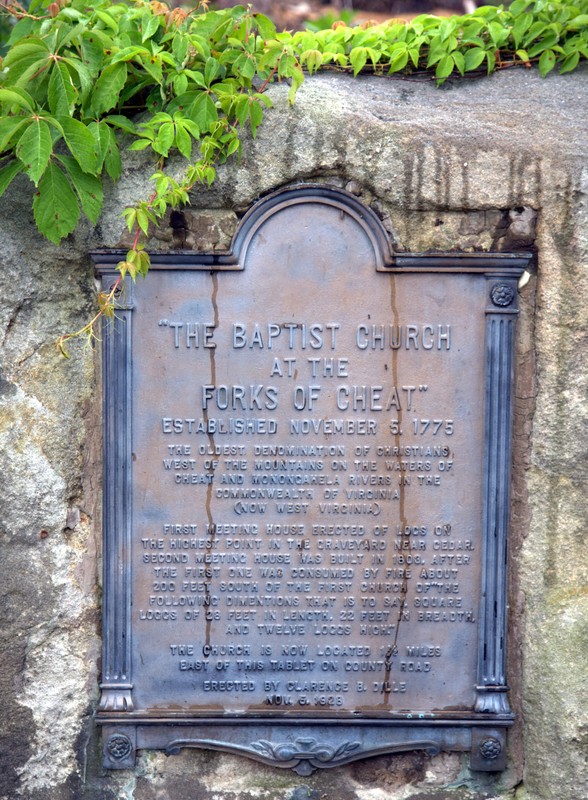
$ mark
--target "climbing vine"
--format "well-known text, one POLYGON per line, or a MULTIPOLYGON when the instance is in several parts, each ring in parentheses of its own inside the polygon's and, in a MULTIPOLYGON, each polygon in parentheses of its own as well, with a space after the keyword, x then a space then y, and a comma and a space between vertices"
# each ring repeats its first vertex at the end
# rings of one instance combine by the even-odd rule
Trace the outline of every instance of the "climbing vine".
MULTIPOLYGON (((0 70, 0 196, 19 173, 25 173, 33 184, 32 205, 38 230, 56 244, 73 231, 83 213, 95 224, 102 210, 104 178, 116 181, 121 173, 121 148, 151 151, 155 164, 152 195, 124 211, 127 227, 134 235, 133 245, 118 266, 121 278, 147 274, 150 260, 141 241, 169 209, 188 203, 190 190, 197 184, 212 185, 219 165, 241 150, 241 131, 249 129, 253 137, 272 103, 265 90, 273 81, 288 81, 291 103, 306 74, 327 70, 394 76, 419 74, 440 84, 450 78, 514 67, 538 68, 543 77, 556 67, 560 73, 573 71, 588 55, 588 0, 516 0, 507 8, 484 5, 471 14, 444 19, 425 14, 408 23, 394 21, 376 26, 354 27, 336 23, 328 30, 279 33, 269 18, 242 7, 210 12, 204 0, 190 12, 170 8, 159 0, 112 3, 102 0, 88 5, 85 0, 32 0, 28 9, 13 0, 2 0, 0 11, 14 23, 0 70), (165 173, 165 161, 173 153, 187 161, 182 180, 165 173)), ((94 324, 103 314, 112 314, 113 296, 99 296, 98 313, 79 333, 92 335, 94 324)), ((63 353, 67 337, 59 341, 63 353)))

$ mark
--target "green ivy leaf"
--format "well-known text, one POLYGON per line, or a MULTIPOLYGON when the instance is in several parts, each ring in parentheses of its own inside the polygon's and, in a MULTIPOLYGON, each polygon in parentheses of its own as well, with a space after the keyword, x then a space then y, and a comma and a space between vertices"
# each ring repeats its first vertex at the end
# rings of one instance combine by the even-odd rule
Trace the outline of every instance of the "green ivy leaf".
POLYGON ((452 52, 452 57, 454 61, 455 66, 459 73, 463 76, 465 72, 465 59, 463 54, 458 51, 452 52))
POLYGON ((514 0, 509 7, 509 10, 512 15, 516 17, 523 11, 531 4, 532 0, 514 0))
POLYGON ((80 42, 80 46, 82 54, 82 61, 85 66, 93 77, 96 77, 99 73, 104 61, 104 49, 98 37, 92 32, 88 32, 82 35, 80 42))
POLYGON ((109 14, 99 9, 95 9, 94 13, 99 20, 100 20, 109 28, 116 34, 118 33, 118 24, 116 20, 109 14))
POLYGON ((495 70, 496 62, 496 58, 494 52, 488 51, 486 53, 487 67, 487 71, 489 75, 495 70))
POLYGON ((94 86, 94 80, 91 73, 85 65, 80 60, 64 57, 60 63, 66 64, 70 69, 70 74, 76 74, 78 78, 82 103, 87 98, 94 86))
POLYGON ((37 185, 47 166, 52 150, 52 140, 49 127, 43 119, 33 118, 19 139, 16 149, 16 154, 23 164, 26 172, 35 185, 37 185))
POLYGON ((303 52, 300 57, 301 63, 305 64, 310 76, 322 65, 322 55, 320 51, 316 49, 310 49, 303 52))
POLYGON ((185 93, 188 87, 188 77, 185 73, 181 73, 176 76, 173 80, 174 91, 177 97, 185 93))
MULTIPOLYGON (((200 132, 198 126, 191 119, 180 117, 181 124, 190 134, 197 141, 200 137, 200 132)), ((173 117, 176 119, 176 116, 173 117)))
POLYGON ((472 16, 479 16, 489 20, 494 19, 498 13, 498 9, 494 6, 484 5, 486 6, 481 6, 475 9, 472 16))
POLYGON ((189 43, 197 52, 201 54, 204 60, 210 57, 210 48, 207 40, 204 36, 200 36, 196 34, 191 34, 189 38, 189 43))
POLYGON ((441 43, 436 43, 431 45, 429 52, 429 55, 427 63, 427 69, 429 69, 440 61, 447 53, 445 46, 441 43))
POLYGON ((586 30, 588 27, 588 14, 581 14, 571 19, 567 24, 567 28, 572 31, 581 30, 586 30))
POLYGON ((278 44, 267 49, 261 56, 258 62, 258 71, 262 72, 266 70, 270 70, 276 67, 283 53, 283 47, 278 44))
POLYGON ((256 135, 257 127, 260 125, 263 119, 263 110, 257 102, 253 101, 250 105, 249 113, 250 119, 250 124, 252 135, 255 139, 256 135))
POLYGON ((127 79, 127 66, 125 62, 120 62, 106 67, 98 78, 91 100, 93 112, 98 117, 115 106, 127 79))
POLYGON ((141 57, 141 65, 151 76, 157 84, 161 84, 163 79, 163 70, 162 61, 160 57, 148 54, 141 57))
POLYGON ((183 64, 183 63, 187 56, 189 43, 187 37, 177 32, 172 41, 172 52, 178 64, 183 64))
POLYGON ((99 171, 99 150, 94 136, 91 130, 81 122, 68 116, 56 116, 57 122, 61 125, 65 141, 70 151, 84 172, 95 174, 99 171))
POLYGON ((140 151, 144 150, 152 145, 152 140, 143 138, 140 138, 133 142, 128 148, 129 151, 140 151))
POLYGON ((524 37, 524 42, 527 46, 531 43, 538 37, 546 30, 547 26, 544 21, 539 20, 534 23, 526 33, 524 37))
POLYGON ((241 151, 241 144, 240 140, 236 134, 235 137, 230 140, 226 148, 226 156, 228 157, 234 153, 241 151))
MULTIPOLYGON (((403 70, 406 66, 408 62, 409 54, 409 50, 399 51, 395 53, 390 62, 389 70, 389 74, 403 70)), ((418 62, 418 56, 417 59, 418 62)))
POLYGON ((18 161, 13 161, 0 169, 0 197, 2 196, 14 178, 24 169, 24 165, 18 161))
POLYGON ((527 13, 518 17, 512 29, 513 40, 515 44, 515 48, 518 48, 524 34, 530 26, 533 20, 533 14, 527 13))
POLYGON ((485 58, 486 52, 482 47, 474 47, 467 50, 464 57, 464 63, 465 71, 471 71, 476 69, 481 65, 485 58))
POLYGON ((97 167, 96 172, 101 173, 110 142, 108 126, 103 120, 99 122, 91 122, 87 127, 93 137, 97 153, 97 167))
POLYGON ((89 174, 82 171, 76 160, 72 156, 59 155, 58 158, 64 167, 77 193, 82 208, 87 217, 96 225, 101 212, 103 201, 103 194, 102 181, 97 177, 89 174))
POLYGON ((65 19, 76 21, 83 21, 85 18, 84 14, 83 14, 72 7, 62 7, 59 14, 60 18, 65 19))
POLYGON ((188 160, 191 158, 192 142, 190 135, 185 128, 180 122, 176 122, 176 136, 175 138, 176 146, 180 153, 188 160))
POLYGON ((141 126, 154 131, 157 126, 165 122, 172 122, 172 117, 168 112, 159 112, 154 114, 148 122, 141 126))
POLYGON ((29 112, 33 112, 35 104, 33 98, 25 91, 17 87, 9 89, 0 89, 0 103, 6 104, 10 107, 17 106, 29 112))
POLYGON ((174 69, 178 68, 177 62, 173 56, 168 53, 164 50, 159 48, 158 46, 151 43, 151 47, 152 51, 157 53, 162 65, 166 65, 174 69))
POLYGON ((105 125, 109 139, 104 159, 104 165, 109 176, 115 182, 119 179, 122 172, 122 165, 119 147, 114 130, 107 125, 105 125))
POLYGON ((121 214, 125 219, 128 231, 132 232, 134 227, 136 223, 137 215, 137 209, 133 207, 127 207, 121 214))
POLYGON ((77 39, 80 29, 78 26, 66 24, 62 24, 57 26, 54 32, 54 38, 50 39, 51 51, 55 54, 64 52, 73 39, 77 39))
POLYGON ((25 85, 33 74, 44 65, 48 65, 49 61, 48 58, 50 51, 46 43, 39 39, 30 39, 17 44, 12 47, 6 55, 3 66, 7 69, 6 79, 5 81, 6 85, 15 85, 21 80, 25 85))
POLYGON ((243 53, 233 62, 232 73, 249 81, 255 76, 255 63, 252 57, 247 53, 243 53))
POLYGON ((173 122, 167 122, 161 125, 152 145, 154 151, 166 157, 168 156, 169 150, 173 144, 175 136, 175 127, 173 122))
POLYGON ((542 53, 539 62, 539 71, 544 78, 554 67, 556 62, 556 58, 555 53, 551 50, 547 50, 542 53))
POLYGON ((260 13, 255 13, 253 16, 260 35, 265 40, 271 40, 275 38, 277 32, 274 23, 266 16, 260 13))
POLYGON ((509 36, 509 32, 502 23, 494 21, 488 24, 488 28, 491 38, 496 48, 500 48, 509 36))
POLYGON ((110 64, 115 64, 119 62, 128 62, 132 60, 138 55, 147 56, 151 55, 145 47, 137 46, 129 46, 118 51, 110 60, 110 64))
POLYGON ((17 22, 13 27, 7 42, 9 46, 13 45, 26 37, 31 33, 33 25, 33 19, 26 17, 17 22))
POLYGON ((50 109, 53 115, 70 115, 73 111, 78 92, 73 84, 70 74, 67 68, 61 61, 55 63, 51 69, 47 97, 50 109))
POLYGON ((364 47, 354 47, 349 54, 349 60, 353 67, 355 77, 362 70, 366 63, 368 58, 368 50, 364 47))
POLYGON ((558 42, 558 36, 554 33, 549 33, 544 37, 537 43, 531 47, 527 48, 530 58, 534 58, 535 57, 546 50, 550 49, 554 45, 558 42))
POLYGON ((141 20, 142 34, 142 43, 154 36, 159 27, 160 17, 148 13, 144 13, 141 20))
POLYGON ((207 92, 200 92, 191 106, 189 116, 196 124, 202 132, 208 131, 210 127, 218 118, 217 110, 214 102, 207 92))
POLYGON ((574 70, 578 65, 580 57, 580 53, 577 51, 570 54, 564 59, 559 69, 560 74, 562 74, 574 70))
POLYGON ((221 74, 222 68, 218 60, 214 58, 210 57, 206 60, 204 75, 204 79, 207 86, 210 86, 213 81, 221 74))
POLYGON ((73 231, 78 222, 80 213, 77 198, 67 178, 60 168, 53 163, 49 163, 36 192, 33 203, 34 216, 39 231, 55 244, 59 244, 60 240, 73 231))
POLYGON ((290 88, 288 92, 288 100, 290 104, 293 104, 295 100, 295 96, 298 89, 302 84, 304 80, 304 76, 302 71, 299 67, 293 69, 290 74, 291 84, 290 88))
POLYGON ((146 276, 150 266, 150 256, 144 249, 139 249, 135 251, 137 254, 135 258, 135 263, 137 268, 137 272, 143 277, 146 276))
POLYGON ((11 141, 16 134, 29 120, 28 118, 21 116, 10 116, 6 117, 0 117, 0 153, 2 153, 9 148, 11 141))
POLYGON ((137 224, 143 233, 147 236, 149 232, 149 216, 147 211, 142 208, 138 208, 137 213, 136 220, 137 224))
POLYGON ((436 79, 439 81, 444 81, 453 72, 454 66, 454 61, 453 56, 448 54, 442 57, 437 65, 436 70, 436 79))
POLYGON ((118 262, 116 268, 120 273, 123 280, 124 280, 128 272, 134 280, 133 272, 136 268, 134 264, 126 260, 118 262))
POLYGON ((137 134, 137 129, 134 122, 123 115, 108 115, 103 121, 118 128, 125 133, 135 135, 137 134))

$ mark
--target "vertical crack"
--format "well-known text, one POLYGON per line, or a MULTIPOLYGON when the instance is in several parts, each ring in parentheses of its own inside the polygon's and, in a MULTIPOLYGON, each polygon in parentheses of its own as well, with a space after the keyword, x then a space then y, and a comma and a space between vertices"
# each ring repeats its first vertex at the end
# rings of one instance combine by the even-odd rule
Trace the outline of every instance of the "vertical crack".
MULTIPOLYGON (((400 600, 393 641, 387 650, 385 656, 385 672, 382 692, 384 696, 384 704, 389 705, 392 691, 391 676, 393 661, 398 652, 398 642, 401 622, 403 617, 408 586, 407 572, 403 564, 403 575, 400 592, 400 600)), ((401 473, 399 493, 399 523, 403 532, 407 525, 405 506, 406 496, 406 487, 401 473)), ((390 300, 394 326, 399 326, 399 315, 397 303, 396 283, 394 275, 390 275, 390 300)), ((393 384, 397 388, 399 379, 398 372, 398 360, 399 348, 391 350, 391 368, 393 384)), ((401 404, 399 404, 398 413, 398 422, 394 436, 396 448, 400 449, 403 414, 401 404)))
MULTIPOLYGON (((207 520, 209 541, 209 549, 211 553, 214 545, 216 530, 212 509, 213 491, 215 472, 214 460, 215 448, 214 434, 210 431, 208 411, 207 407, 203 409, 203 418, 204 418, 211 451, 210 466, 211 473, 207 488, 205 506, 207 520)), ((206 652, 209 652, 211 635, 211 623, 212 619, 210 582, 212 578, 212 568, 204 583, 205 589, 205 638, 206 652)), ((217 330, 219 323, 219 316, 217 300, 218 286, 218 276, 217 272, 211 272, 212 284, 211 302, 213 307, 213 330, 217 330)), ((215 358, 216 348, 212 347, 209 349, 210 367, 210 381, 212 385, 216 386, 216 362, 215 358)))

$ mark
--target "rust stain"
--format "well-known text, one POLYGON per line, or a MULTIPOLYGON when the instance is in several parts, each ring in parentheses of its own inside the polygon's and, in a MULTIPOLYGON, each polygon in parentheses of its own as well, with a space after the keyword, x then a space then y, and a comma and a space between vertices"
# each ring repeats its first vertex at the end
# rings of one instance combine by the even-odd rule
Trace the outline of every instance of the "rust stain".
MULTIPOLYGON (((393 641, 385 653, 385 665, 384 681, 382 691, 384 695, 384 705, 389 706, 392 691, 391 675, 394 657, 398 654, 398 644, 400 628, 405 608, 405 601, 408 589, 408 582, 406 570, 404 568, 400 594, 400 603, 395 628, 393 641)), ((390 302, 394 326, 399 325, 399 316, 396 286, 396 279, 394 275, 390 275, 390 302)), ((405 505, 406 499, 406 488, 401 474, 399 492, 399 524, 403 531, 407 525, 405 505)), ((398 358, 399 348, 391 350, 391 361, 392 385, 397 387, 399 382, 398 365, 398 358)), ((394 437, 396 447, 400 449, 403 417, 402 406, 398 408, 398 423, 394 437)))
MULTIPOLYGON (((211 458, 211 479, 207 486, 205 508, 208 525, 208 531, 211 553, 216 531, 212 508, 214 477, 214 460, 211 458)), ((211 640, 211 617, 210 613, 211 605, 210 581, 212 577, 212 572, 204 583, 205 587, 205 644, 207 653, 211 640)), ((218 276, 217 272, 211 272, 212 286, 211 302, 213 309, 213 330, 217 329, 219 325, 219 315, 217 299, 218 291, 218 276)), ((212 347, 209 351, 210 365, 210 380, 212 385, 216 385, 216 364, 215 357, 216 349, 212 347)), ((214 435, 209 429, 208 408, 203 408, 203 415, 206 425, 211 452, 215 453, 215 442, 214 435)))

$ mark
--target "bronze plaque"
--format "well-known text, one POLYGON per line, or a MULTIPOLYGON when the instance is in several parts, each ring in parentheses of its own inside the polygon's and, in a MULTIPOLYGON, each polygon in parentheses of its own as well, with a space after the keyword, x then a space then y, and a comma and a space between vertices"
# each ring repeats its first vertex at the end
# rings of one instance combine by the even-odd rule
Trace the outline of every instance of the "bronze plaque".
MULTIPOLYGON (((394 255, 379 221, 352 196, 315 185, 279 193, 261 202, 243 219, 230 254, 154 256, 149 278, 124 290, 114 330, 106 336, 106 545, 105 666, 101 719, 111 733, 105 751, 107 766, 127 766, 133 752, 115 746, 122 736, 134 747, 216 746, 283 766, 331 766, 376 752, 414 747, 477 749, 478 768, 497 769, 503 765, 503 728, 511 722, 504 675, 505 570, 513 332, 516 312, 516 283, 526 259, 503 256, 394 255), (285 727, 278 741, 266 737, 273 723, 306 727, 306 739, 285 727), (238 720, 261 726, 247 740, 238 720), (374 742, 354 732, 380 731, 374 742), (319 745, 327 728, 335 739, 319 745)), ((116 255, 95 256, 108 286, 116 255)))

